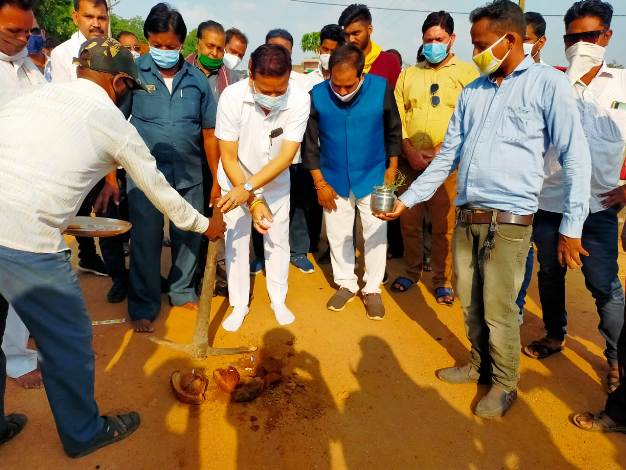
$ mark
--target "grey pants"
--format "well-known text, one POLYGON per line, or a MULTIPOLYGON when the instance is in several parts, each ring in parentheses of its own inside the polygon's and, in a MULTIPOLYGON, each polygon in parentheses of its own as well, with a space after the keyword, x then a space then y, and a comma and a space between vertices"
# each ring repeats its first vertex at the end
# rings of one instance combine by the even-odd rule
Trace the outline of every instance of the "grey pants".
POLYGON ((524 276, 532 227, 507 224, 498 224, 494 239, 495 245, 487 254, 484 246, 489 230, 489 224, 471 224, 458 223, 453 238, 453 254, 455 271, 457 279, 456 291, 461 302, 464 314, 466 331, 472 347, 470 363, 473 368, 484 373, 490 373, 494 384, 500 385, 504 390, 509 391, 516 389, 519 377, 520 333, 518 321, 519 310, 516 301, 524 276))

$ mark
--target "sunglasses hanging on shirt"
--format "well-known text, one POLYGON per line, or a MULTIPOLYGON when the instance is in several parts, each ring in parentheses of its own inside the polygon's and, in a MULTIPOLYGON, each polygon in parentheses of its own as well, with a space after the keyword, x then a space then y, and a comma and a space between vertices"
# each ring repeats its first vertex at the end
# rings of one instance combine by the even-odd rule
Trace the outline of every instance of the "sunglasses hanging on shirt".
POLYGON ((441 100, 439 96, 437 96, 437 94, 439 90, 439 84, 433 83, 435 84, 431 84, 430 90, 431 98, 431 106, 436 107, 440 105, 441 100))

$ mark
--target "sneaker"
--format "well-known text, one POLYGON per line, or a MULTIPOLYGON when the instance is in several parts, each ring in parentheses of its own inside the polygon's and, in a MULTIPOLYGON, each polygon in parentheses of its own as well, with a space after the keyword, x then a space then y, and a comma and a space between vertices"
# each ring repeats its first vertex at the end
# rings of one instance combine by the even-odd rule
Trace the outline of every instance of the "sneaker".
POLYGON ((80 260, 78 264, 78 270, 82 272, 90 273, 94 274, 98 276, 109 277, 106 267, 103 261, 100 257, 96 255, 95 257, 84 260, 80 260))
POLYGON ((308 274, 313 273, 315 270, 314 265, 310 262, 306 256, 299 256, 292 259, 290 263, 297 268, 302 272, 308 274))
POLYGON ((381 295, 377 293, 364 294, 364 301, 366 309, 367 317, 372 320, 382 320, 385 315, 385 311, 381 295))
POLYGON ((517 393, 516 390, 507 392, 497 385, 493 385, 489 391, 478 403, 474 411, 474 414, 483 418, 495 418, 502 417, 512 405, 517 397, 517 393))
POLYGON ((352 301, 355 297, 355 293, 351 292, 349 289, 341 287, 336 292, 327 303, 327 309, 334 311, 340 311, 344 310, 345 306, 352 301))
POLYGON ((252 275, 256 275, 262 272, 265 268, 265 260, 261 258, 256 258, 250 262, 250 272, 252 275))
POLYGON ((119 303, 123 302, 126 298, 128 293, 128 284, 126 281, 114 280, 112 286, 107 294, 107 301, 110 303, 119 303))

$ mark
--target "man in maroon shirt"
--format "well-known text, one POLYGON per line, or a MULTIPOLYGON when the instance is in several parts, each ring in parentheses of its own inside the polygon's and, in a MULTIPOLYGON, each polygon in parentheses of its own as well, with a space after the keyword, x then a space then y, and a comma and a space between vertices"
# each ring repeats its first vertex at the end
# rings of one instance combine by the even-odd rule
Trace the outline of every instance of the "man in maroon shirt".
POLYGON ((390 87, 394 88, 398 77, 401 71, 401 65, 396 55, 382 50, 380 46, 371 39, 371 35, 373 31, 372 20, 371 14, 367 6, 362 4, 352 4, 343 11, 337 23, 343 28, 347 42, 354 44, 361 48, 366 56, 364 72, 380 76, 386 79, 390 87))

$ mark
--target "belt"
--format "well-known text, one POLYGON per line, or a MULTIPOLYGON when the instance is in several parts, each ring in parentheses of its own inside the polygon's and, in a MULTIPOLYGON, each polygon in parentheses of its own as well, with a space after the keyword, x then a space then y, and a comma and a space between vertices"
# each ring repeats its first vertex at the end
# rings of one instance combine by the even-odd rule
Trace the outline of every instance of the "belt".
POLYGON ((457 219, 459 223, 472 224, 490 224, 492 221, 493 212, 497 212, 496 221, 498 223, 526 226, 532 225, 534 217, 534 215, 518 215, 503 211, 499 211, 476 209, 471 209, 459 208, 458 211, 457 219))

